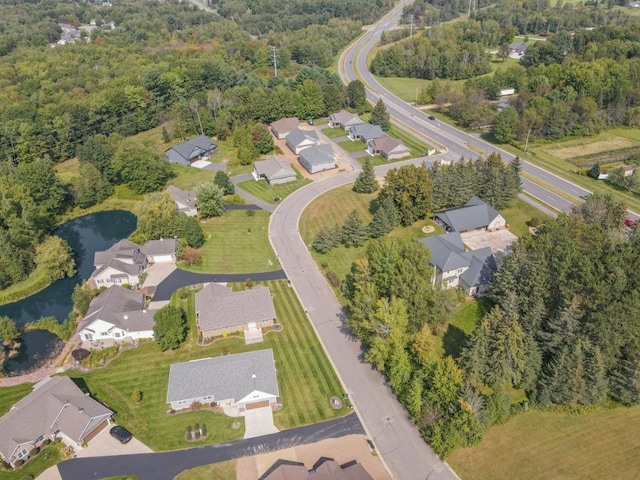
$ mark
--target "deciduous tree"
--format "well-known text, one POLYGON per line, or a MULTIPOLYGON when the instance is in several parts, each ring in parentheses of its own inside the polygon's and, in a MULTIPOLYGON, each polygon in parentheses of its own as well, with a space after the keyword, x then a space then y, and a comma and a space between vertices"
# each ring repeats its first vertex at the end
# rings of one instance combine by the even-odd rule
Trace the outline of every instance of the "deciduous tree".
POLYGON ((154 326, 153 328, 155 340, 161 350, 164 351, 169 349, 176 350, 186 337, 187 331, 187 325, 186 318, 183 311, 178 307, 172 305, 168 305, 158 310, 154 315, 154 326))
POLYGON ((223 215, 225 211, 225 204, 222 191, 215 183, 211 182, 200 185, 196 190, 196 199, 199 215, 203 218, 217 217, 223 215))

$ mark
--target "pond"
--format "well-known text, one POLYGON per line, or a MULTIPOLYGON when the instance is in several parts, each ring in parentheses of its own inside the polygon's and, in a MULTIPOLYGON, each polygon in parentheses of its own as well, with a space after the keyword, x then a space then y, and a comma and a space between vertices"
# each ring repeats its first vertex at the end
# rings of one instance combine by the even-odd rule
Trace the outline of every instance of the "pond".
MULTIPOLYGON (((106 249, 121 239, 129 236, 136 229, 136 217, 130 212, 117 210, 100 212, 83 216, 69 221, 56 230, 55 234, 67 241, 75 253, 77 274, 73 277, 60 280, 41 291, 20 301, 0 306, 0 316, 9 316, 20 326, 47 316, 55 316, 61 323, 72 309, 71 297, 74 287, 89 278, 94 269, 93 262, 95 252, 106 249)), ((55 335, 42 331, 31 331, 23 335, 23 347, 19 355, 5 362, 3 374, 10 376, 20 375, 41 365, 48 359, 59 352, 64 344, 55 335)))

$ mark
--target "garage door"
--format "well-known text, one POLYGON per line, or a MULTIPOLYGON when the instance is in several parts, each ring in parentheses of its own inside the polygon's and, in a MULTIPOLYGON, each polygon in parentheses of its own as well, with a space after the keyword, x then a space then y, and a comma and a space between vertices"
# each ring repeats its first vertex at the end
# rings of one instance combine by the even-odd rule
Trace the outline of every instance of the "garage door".
POLYGON ((266 400, 262 401, 250 403, 245 404, 245 409, 248 410, 264 407, 266 407, 270 405, 269 400, 266 400))
POLYGON ((155 263, 164 263, 171 262, 173 259, 171 255, 154 255, 154 257, 153 258, 155 263))
POLYGON ((85 443, 89 443, 89 441, 93 439, 99 433, 108 425, 108 421, 106 419, 104 422, 99 425, 91 432, 87 435, 85 436, 84 441, 85 443))

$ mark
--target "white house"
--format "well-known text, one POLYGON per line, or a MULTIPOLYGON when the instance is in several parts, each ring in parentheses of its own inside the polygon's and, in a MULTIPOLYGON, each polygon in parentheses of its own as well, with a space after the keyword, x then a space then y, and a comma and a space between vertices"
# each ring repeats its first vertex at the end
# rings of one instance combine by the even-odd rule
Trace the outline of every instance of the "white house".
POLYGON ((156 263, 167 263, 176 261, 176 248, 177 240, 172 238, 168 239, 161 239, 157 240, 150 240, 142 247, 142 251, 146 256, 147 262, 156 263))
POLYGON ((127 284, 133 286, 137 286, 139 282, 147 261, 146 256, 141 250, 140 246, 124 238, 105 251, 97 251, 94 256, 94 263, 95 269, 90 278, 90 282, 94 287, 99 288, 103 286, 110 287, 113 285, 118 285, 127 284))
POLYGON ((82 341, 92 341, 109 339, 119 341, 146 338, 153 338, 154 315, 157 310, 146 310, 145 295, 115 285, 103 292, 91 301, 89 309, 79 325, 77 330, 82 341))

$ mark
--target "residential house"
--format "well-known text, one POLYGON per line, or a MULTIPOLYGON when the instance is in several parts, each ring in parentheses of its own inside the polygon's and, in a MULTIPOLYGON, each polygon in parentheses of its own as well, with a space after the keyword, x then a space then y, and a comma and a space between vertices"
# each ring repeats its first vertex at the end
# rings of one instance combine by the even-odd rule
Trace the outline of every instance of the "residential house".
POLYGON ((76 446, 88 443, 98 433, 108 425, 113 412, 81 391, 67 375, 66 376, 48 377, 34 385, 33 391, 12 406, 10 410, 0 418, 0 455, 10 465, 15 466, 18 460, 27 460, 32 449, 41 445, 47 439, 52 440, 58 438, 68 445, 76 446))
POLYGON ((103 292, 91 301, 88 311, 78 326, 78 332, 82 341, 98 341, 102 340, 129 341, 142 338, 153 338, 154 315, 157 310, 147 310, 145 295, 119 286, 115 286, 103 292))
POLYGON ((273 134, 276 138, 280 140, 284 139, 294 130, 298 128, 300 122, 297 117, 292 117, 281 119, 276 121, 271 124, 271 130, 273 134))
POLYGON ((325 457, 321 457, 313 466, 309 471, 303 463, 284 460, 279 460, 261 476, 259 480, 373 480, 373 477, 366 470, 363 465, 354 460, 341 465, 332 458, 325 457))
POLYGON ((500 90, 499 94, 501 97, 506 96, 514 95, 515 93, 515 88, 506 88, 500 90))
POLYGON ((187 190, 189 191, 182 190, 172 185, 167 188, 167 191, 171 196, 176 204, 179 213, 184 213, 188 216, 197 216, 196 194, 194 190, 187 190))
POLYGON ((447 210, 435 214, 435 219, 443 228, 449 232, 457 232, 461 233, 474 230, 484 230, 491 231, 500 229, 506 227, 506 220, 499 212, 476 196, 469 200, 465 206, 447 210))
POLYGON ((123 239, 105 251, 97 251, 94 256, 94 263, 95 269, 90 278, 90 282, 94 287, 99 288, 105 286, 109 287, 113 285, 126 284, 133 286, 137 286, 139 282, 147 261, 146 256, 141 250, 140 246, 128 240, 123 239))
POLYGON ((172 409, 177 410, 188 408, 195 402, 206 403, 216 402, 219 406, 228 407, 236 406, 240 412, 256 408, 278 405, 279 392, 273 349, 255 351, 172 364, 170 368, 166 402, 170 404, 172 409))
POLYGON ((372 125, 368 123, 364 123, 362 124, 356 125, 349 127, 348 131, 348 135, 351 140, 361 140, 366 143, 370 142, 369 141, 379 137, 384 134, 384 133, 381 127, 377 125, 372 125))
POLYGON ((177 242, 175 238, 171 239, 149 240, 141 249, 146 256, 147 262, 154 263, 167 263, 176 261, 176 246, 177 242))
POLYGON ((329 115, 329 125, 332 127, 338 127, 343 129, 346 131, 349 127, 366 123, 362 120, 361 120, 358 114, 354 114, 343 109, 340 112, 329 115))
POLYGON ((307 131, 296 128, 287 135, 286 140, 286 144, 293 153, 299 154, 303 149, 319 145, 320 143, 318 133, 314 130, 307 131))
POLYGON ((459 233, 454 232, 425 238, 420 241, 428 247, 431 252, 430 263, 433 267, 432 282, 434 286, 441 286, 445 288, 459 288, 469 295, 475 295, 484 293, 492 279, 497 267, 490 246, 467 252, 459 233))
POLYGON ((273 156, 272 156, 265 160, 254 162, 252 174, 256 180, 265 179, 271 185, 282 184, 298 180, 295 171, 288 162, 273 156))
POLYGON ((509 54, 512 54, 518 56, 523 56, 526 52, 528 47, 526 44, 518 43, 511 43, 513 44, 509 44, 508 48, 509 54))
POLYGON ((411 155, 411 150, 399 141, 385 134, 382 135, 369 141, 367 145, 367 150, 370 155, 374 155, 378 154, 388 161, 395 160, 407 157, 411 155))
POLYGON ((248 290, 233 292, 231 289, 215 283, 210 283, 195 294, 196 322, 203 339, 215 337, 229 333, 254 331, 273 325, 276 317, 274 305, 269 288, 264 286, 256 286, 248 290))
POLYGON ((322 171, 336 168, 336 158, 331 145, 323 145, 325 144, 305 149, 301 152, 298 159, 301 165, 310 173, 317 173, 322 171))
POLYGON ((169 162, 189 166, 195 162, 201 160, 206 160, 211 156, 217 154, 217 145, 210 140, 206 135, 199 135, 169 149, 165 151, 165 155, 169 162))
POLYGON ((623 176, 626 177, 633 175, 635 168, 635 166, 631 165, 625 165, 621 167, 620 167, 623 173, 623 176))

